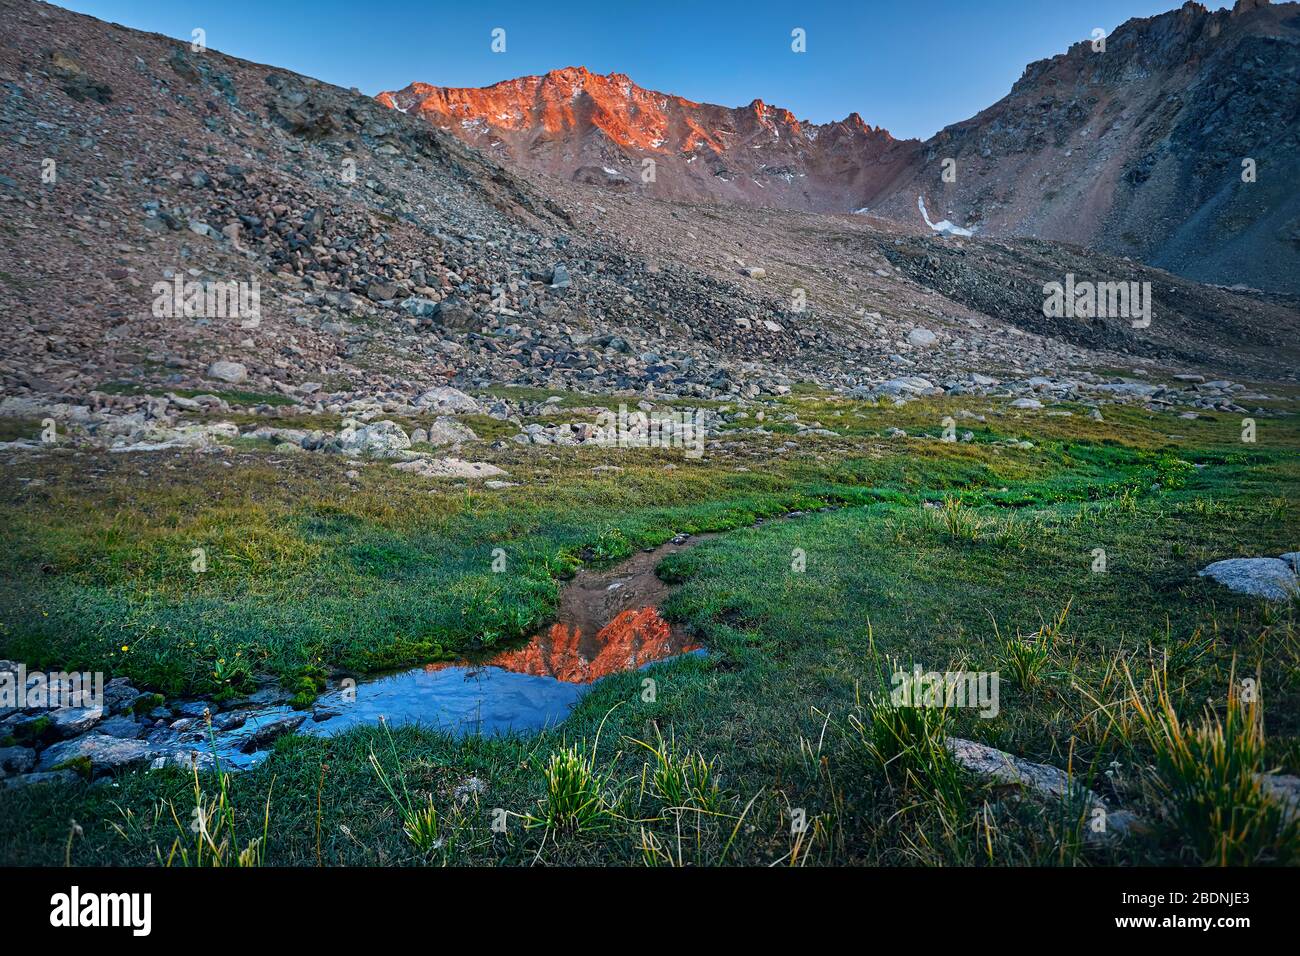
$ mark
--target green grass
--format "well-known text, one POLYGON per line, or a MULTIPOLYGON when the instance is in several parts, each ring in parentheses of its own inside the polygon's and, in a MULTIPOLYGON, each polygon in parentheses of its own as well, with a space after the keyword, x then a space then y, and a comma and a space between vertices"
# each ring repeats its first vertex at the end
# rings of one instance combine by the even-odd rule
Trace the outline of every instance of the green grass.
MULTIPOLYGON (((1185 422, 1107 406, 1106 420, 989 414, 989 435, 1030 439, 1036 448, 874 438, 887 425, 935 432, 955 403, 915 403, 899 410, 802 395, 777 404, 848 435, 803 440, 787 455, 773 451, 784 438, 756 439, 698 461, 608 450, 511 449, 501 462, 521 486, 492 493, 416 481, 378 465, 345 485, 337 461, 301 456, 286 473, 253 454, 169 470, 166 457, 76 465, 44 460, 20 466, 44 484, 5 483, 1 655, 80 668, 106 666, 169 693, 212 688, 214 665, 235 655, 293 681, 335 665, 369 669, 502 646, 548 617, 564 578, 579 561, 610 562, 683 531, 728 531, 662 563, 661 576, 680 585, 664 611, 694 631, 709 653, 655 666, 656 700, 642 699, 642 672, 615 675, 594 686, 560 730, 527 737, 457 739, 425 730, 364 728, 335 739, 284 738, 264 766, 230 778, 228 799, 241 808, 269 805, 273 826, 262 854, 271 864, 580 863, 664 864, 1122 864, 1284 860, 1294 833, 1264 821, 1248 831, 1197 808, 1244 780, 1240 767, 1204 783, 1156 730, 1202 756, 1215 754, 1215 719, 1240 740, 1230 698, 1241 674, 1256 675, 1268 708, 1246 767, 1300 772, 1300 642, 1292 605, 1271 605, 1231 593, 1195 574, 1210 560, 1296 549, 1296 422, 1267 418, 1258 445, 1240 445, 1233 420, 1185 422), (1064 768, 1142 814, 1151 828, 1113 846, 1084 843, 1077 808, 1013 799, 956 769, 937 742, 944 733, 970 738, 1064 768), (878 694, 892 666, 1002 672, 1000 715, 882 711, 878 694), (209 574, 189 572, 189 550, 209 547, 209 574), (493 547, 510 555, 506 575, 490 573, 493 547), (811 512, 789 521, 752 522, 796 508, 811 512), (1158 690, 1127 675, 1168 674, 1158 690), (472 777, 487 791, 457 798, 472 777), (1106 551, 1106 572, 1093 571, 1095 549, 1106 551), (384 753, 385 789, 370 756, 384 753), (609 461, 623 472, 592 472, 609 461)), ((194 799, 192 778, 173 772, 123 775, 112 789, 97 784, 0 792, 0 860, 61 863, 72 817, 83 827, 70 852, 74 863, 155 862, 174 839, 160 804, 194 799)), ((258 839, 262 819, 236 820, 231 847, 258 839)))
POLYGON ((234 406, 254 406, 258 405, 279 406, 287 406, 296 404, 296 400, 279 393, 265 393, 216 388, 206 389, 170 389, 159 386, 150 386, 129 382, 110 382, 100 386, 98 390, 107 394, 122 395, 143 395, 162 396, 173 394, 183 398, 191 398, 201 395, 213 395, 234 406))

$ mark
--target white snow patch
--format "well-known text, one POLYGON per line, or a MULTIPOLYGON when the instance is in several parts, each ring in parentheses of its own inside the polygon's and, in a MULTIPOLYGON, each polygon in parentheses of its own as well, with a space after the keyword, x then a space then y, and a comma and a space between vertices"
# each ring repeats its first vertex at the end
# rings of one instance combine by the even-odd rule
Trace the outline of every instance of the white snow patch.
POLYGON ((948 235, 966 237, 974 236, 972 230, 957 226, 948 220, 943 220, 937 223, 932 222, 928 215, 923 197, 918 195, 917 204, 926 224, 934 231, 948 235))

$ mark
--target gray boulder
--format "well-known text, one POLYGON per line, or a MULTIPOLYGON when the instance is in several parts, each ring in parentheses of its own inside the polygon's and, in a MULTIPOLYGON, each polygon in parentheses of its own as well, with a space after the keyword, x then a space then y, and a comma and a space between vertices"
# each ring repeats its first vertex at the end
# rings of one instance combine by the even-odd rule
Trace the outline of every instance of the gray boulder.
POLYGON ((476 434, 468 427, 458 423, 453 419, 445 417, 440 417, 428 428, 425 438, 426 442, 435 446, 447 445, 476 440, 476 434))
POLYGON ((426 298, 413 296, 406 299, 401 303, 401 309, 413 317, 422 318, 432 318, 437 312, 437 302, 426 298))
POLYGON ((426 391, 416 399, 415 405, 443 414, 468 413, 479 413, 483 410, 477 401, 460 390, 447 386, 437 386, 426 391))
POLYGON ((304 713, 294 713, 266 719, 252 718, 252 726, 246 726, 241 749, 248 752, 267 746, 279 737, 292 732, 305 721, 308 715, 304 713))
POLYGON ((221 360, 211 364, 206 371, 206 377, 226 382, 232 384, 240 384, 247 380, 247 368, 241 363, 225 360, 221 360))
POLYGON ((396 457, 411 447, 411 439, 402 428, 392 421, 382 420, 357 428, 343 428, 338 437, 339 449, 344 455, 381 458, 396 457))
POLYGON ((1231 590, 1273 601, 1285 601, 1296 595, 1300 586, 1293 563, 1279 558, 1235 558, 1214 562, 1199 572, 1199 576, 1209 577, 1231 590))
POLYGON ((433 459, 429 458, 420 458, 412 461, 399 463, 391 466, 395 469, 429 478, 459 478, 478 479, 495 478, 508 473, 490 463, 469 462, 454 458, 433 459))
POLYGON ((179 747, 167 751, 152 760, 150 767, 151 771, 170 767, 175 767, 191 773, 196 769, 201 772, 213 770, 217 767, 216 757, 209 751, 179 747))
POLYGON ((462 300, 450 297, 439 302, 432 316, 439 323, 446 328, 455 329, 469 329, 480 325, 479 318, 471 306, 462 300))

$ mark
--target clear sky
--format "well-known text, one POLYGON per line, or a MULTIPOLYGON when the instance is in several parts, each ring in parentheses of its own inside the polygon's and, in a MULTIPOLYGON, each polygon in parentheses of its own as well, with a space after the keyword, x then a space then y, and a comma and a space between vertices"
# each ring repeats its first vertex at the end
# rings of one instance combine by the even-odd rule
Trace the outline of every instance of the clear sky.
POLYGON ((1130 17, 1151 15, 1179 6, 1179 0, 847 0, 843 2, 624 0, 460 0, 60 0, 62 6, 124 25, 188 40, 194 27, 206 29, 208 46, 239 57, 285 68, 370 94, 420 81, 447 86, 475 86, 577 64, 599 73, 622 72, 642 86, 706 102, 738 107, 758 98, 817 123, 840 119, 852 112, 900 137, 926 137, 948 124, 963 120, 1005 95, 1028 62, 1058 53, 1099 27, 1109 31, 1130 17), (791 52, 791 30, 806 30, 807 53, 791 52), (505 29, 506 52, 491 52, 493 29, 505 29))

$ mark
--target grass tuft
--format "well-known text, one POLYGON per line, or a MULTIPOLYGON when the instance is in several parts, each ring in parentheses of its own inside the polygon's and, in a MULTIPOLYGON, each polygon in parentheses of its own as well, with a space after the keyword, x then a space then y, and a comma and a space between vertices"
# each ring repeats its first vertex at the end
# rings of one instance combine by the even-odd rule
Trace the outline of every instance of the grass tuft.
POLYGON ((1300 820, 1289 818, 1285 808, 1267 795, 1261 782, 1265 756, 1265 737, 1262 705, 1256 692, 1247 697, 1236 680, 1230 682, 1227 703, 1221 715, 1207 705, 1198 723, 1181 718, 1171 698, 1166 675, 1156 671, 1151 679, 1156 689, 1155 700, 1146 700, 1129 682, 1152 755, 1151 785, 1157 801, 1180 841, 1200 864, 1231 866, 1291 863, 1300 855, 1300 820))

